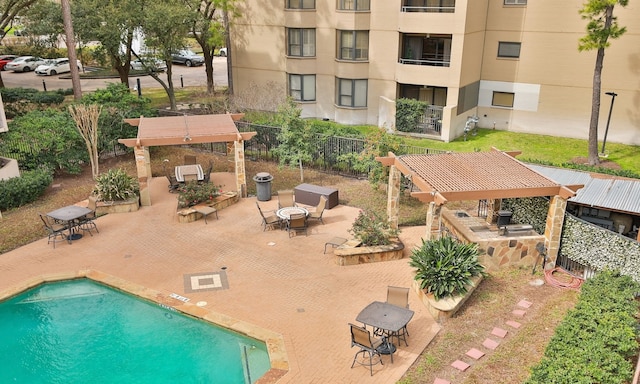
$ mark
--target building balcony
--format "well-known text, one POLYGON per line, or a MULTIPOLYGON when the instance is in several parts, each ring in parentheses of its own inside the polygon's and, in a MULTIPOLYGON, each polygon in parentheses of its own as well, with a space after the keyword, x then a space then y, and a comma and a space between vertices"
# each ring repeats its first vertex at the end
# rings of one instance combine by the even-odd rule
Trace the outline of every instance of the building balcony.
POLYGON ((435 87, 455 87, 459 86, 456 74, 458 73, 456 69, 443 66, 421 65, 415 65, 399 62, 396 64, 395 75, 395 79, 398 83, 407 84, 415 84, 424 85, 428 84, 435 87))
POLYGON ((400 58, 399 61, 400 64, 417 65, 435 66, 444 67, 450 67, 450 56, 442 57, 425 57, 418 59, 408 59, 400 58))
POLYGON ((455 13, 455 0, 404 0, 402 3, 401 11, 404 12, 434 13, 455 13))

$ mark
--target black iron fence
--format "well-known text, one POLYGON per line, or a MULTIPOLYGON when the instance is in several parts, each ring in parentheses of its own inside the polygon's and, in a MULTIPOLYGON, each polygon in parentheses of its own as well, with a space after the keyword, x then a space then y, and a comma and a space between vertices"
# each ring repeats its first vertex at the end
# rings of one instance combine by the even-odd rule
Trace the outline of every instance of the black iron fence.
MULTIPOLYGON (((359 138, 355 138, 315 134, 312 139, 315 151, 312 155, 312 163, 306 165, 325 172, 338 174, 351 177, 367 177, 369 170, 364 171, 355 169, 351 160, 342 155, 356 153, 362 153, 367 145, 366 140, 359 138)), ((245 142, 245 153, 248 158, 256 160, 278 161, 277 157, 273 150, 281 144, 277 137, 281 128, 271 126, 259 125, 243 122, 237 122, 238 130, 242 132, 257 132, 256 136, 245 142)), ((400 145, 395 155, 410 154, 435 154, 446 153, 446 151, 414 146, 400 145)))

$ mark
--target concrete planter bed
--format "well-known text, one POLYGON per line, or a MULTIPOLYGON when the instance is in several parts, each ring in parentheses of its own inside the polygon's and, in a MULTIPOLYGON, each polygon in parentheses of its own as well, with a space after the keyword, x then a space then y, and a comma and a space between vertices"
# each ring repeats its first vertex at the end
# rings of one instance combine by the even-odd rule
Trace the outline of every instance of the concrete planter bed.
POLYGON ((351 242, 348 242, 334 249, 335 263, 341 266, 353 265, 394 260, 398 260, 403 258, 403 253, 404 247, 403 243, 399 241, 396 241, 389 245, 373 246, 353 246, 351 242))
MULTIPOLYGON (((206 204, 201 204, 214 208, 219 211, 238 202, 239 200, 239 195, 235 192, 227 192, 223 194, 214 198, 213 202, 206 204)), ((178 218, 179 223, 188 223, 193 222, 202 218, 202 214, 198 212, 192 207, 186 208, 179 208, 177 212, 178 218)))
POLYGON ((9 179, 15 177, 19 177, 20 175, 18 164, 16 160, 3 157, 0 157, 0 180, 4 180, 9 179))
POLYGON ((466 294, 454 297, 449 297, 436 301, 431 293, 427 293, 422 289, 420 287, 420 282, 416 280, 413 281, 412 286, 413 289, 435 320, 442 324, 447 318, 453 317, 456 313, 464 304, 472 294, 483 279, 483 276, 478 276, 471 279, 472 281, 472 285, 466 294))
POLYGON ((127 200, 119 201, 98 201, 96 204, 96 215, 99 216, 106 214, 113 213, 121 213, 134 212, 139 209, 139 197, 135 197, 127 200))

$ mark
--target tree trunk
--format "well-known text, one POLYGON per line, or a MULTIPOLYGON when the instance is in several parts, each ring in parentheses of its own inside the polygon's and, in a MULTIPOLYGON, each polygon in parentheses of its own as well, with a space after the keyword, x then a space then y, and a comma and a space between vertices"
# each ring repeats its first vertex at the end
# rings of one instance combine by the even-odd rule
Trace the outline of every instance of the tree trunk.
POLYGON ((226 55, 227 65, 228 83, 227 92, 230 96, 234 94, 233 82, 232 65, 232 50, 231 45, 230 34, 229 21, 228 10, 225 9, 223 18, 224 20, 226 36, 226 40, 227 56, 226 55))
POLYGON ((166 72, 167 76, 167 87, 165 87, 165 89, 169 98, 170 105, 170 109, 173 111, 177 110, 176 98, 175 97, 173 82, 172 77, 172 65, 168 65, 171 63, 168 63, 166 72))
POLYGON ((299 160, 300 176, 301 179, 300 179, 303 184, 304 181, 303 164, 302 160, 299 160))
POLYGON ((603 66, 604 52, 604 48, 599 48, 597 51, 596 62, 594 70, 593 81, 592 102, 592 106, 589 130, 588 143, 588 160, 590 166, 599 165, 598 146, 598 127, 600 106, 601 80, 601 75, 603 66))
POLYGON ((213 77, 214 72, 213 61, 213 56, 209 50, 203 50, 203 54, 205 59, 205 70, 207 82, 207 94, 213 95, 215 91, 215 87, 213 77))
MULTIPOLYGON (((589 130, 588 149, 588 164, 594 166, 599 164, 598 145, 598 126, 600 106, 601 80, 605 52, 608 36, 602 41, 597 51, 595 67, 594 68, 593 84, 592 107, 589 130)), ((605 15, 604 31, 609 31, 613 21, 613 16, 614 4, 606 6, 605 15)))
POLYGON ((73 27, 69 0, 61 0, 63 21, 66 38, 66 42, 69 61, 72 85, 74 96, 74 100, 80 100, 82 96, 81 86, 80 82, 76 51, 73 27))

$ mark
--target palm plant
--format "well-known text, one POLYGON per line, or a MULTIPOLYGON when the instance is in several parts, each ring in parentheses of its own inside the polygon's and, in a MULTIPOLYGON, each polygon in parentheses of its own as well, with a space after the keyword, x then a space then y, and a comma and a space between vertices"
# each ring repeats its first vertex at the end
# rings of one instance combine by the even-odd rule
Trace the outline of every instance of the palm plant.
POLYGON ((478 245, 473 243, 464 244, 450 237, 443 237, 437 240, 423 241, 421 247, 414 250, 411 255, 410 266, 416 268, 415 280, 419 281, 421 289, 433 294, 436 300, 443 298, 465 294, 471 285, 473 277, 485 275, 484 268, 478 261, 478 245))

